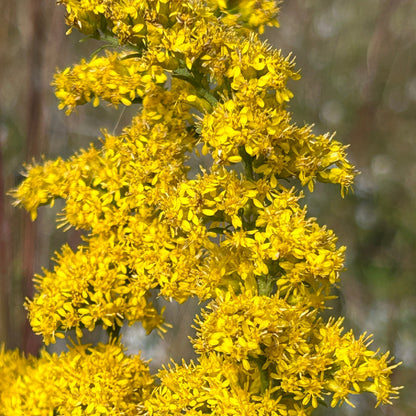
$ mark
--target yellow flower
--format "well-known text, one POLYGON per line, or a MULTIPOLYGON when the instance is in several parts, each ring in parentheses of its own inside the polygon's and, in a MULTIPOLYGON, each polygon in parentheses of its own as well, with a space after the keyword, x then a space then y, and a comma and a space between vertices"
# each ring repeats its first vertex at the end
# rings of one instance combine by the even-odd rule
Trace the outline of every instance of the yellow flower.
POLYGON ((137 415, 137 410, 153 389, 153 380, 149 373, 147 363, 143 362, 139 356, 126 356, 122 346, 114 342, 107 344, 99 344, 95 347, 78 345, 72 346, 68 352, 59 355, 42 352, 40 358, 25 358, 14 352, 0 351, 0 372, 2 381, 8 381, 1 387, 0 398, 0 413, 5 416, 34 414, 48 416, 56 414, 68 414, 80 416, 86 414, 95 416, 106 415, 137 415))
POLYGON ((281 402, 282 397, 267 393, 260 398, 252 389, 254 383, 250 376, 242 372, 229 360, 214 354, 200 356, 199 364, 177 365, 161 370, 158 375, 162 383, 145 403, 145 408, 151 416, 170 416, 186 414, 195 415, 207 414, 231 416, 249 416, 253 415, 270 416, 286 416, 286 405, 281 402))
POLYGON ((90 146, 68 158, 27 165, 25 179, 12 194, 17 204, 25 208, 35 220, 38 208, 63 199, 58 227, 83 229, 83 241, 75 251, 65 244, 55 256, 55 267, 35 277, 36 294, 26 304, 34 332, 42 334, 46 344, 65 337, 66 332, 74 329, 78 339, 99 325, 111 334, 109 343, 95 346, 72 345, 66 353, 25 358, 15 352, 0 351, 0 415, 134 415, 309 416, 328 395, 332 406, 350 401, 351 395, 370 391, 379 403, 390 403, 399 390, 389 383, 393 367, 389 355, 371 351, 367 334, 356 338, 352 332, 343 333, 342 319, 325 321, 320 317, 344 266, 344 247, 339 247, 334 233, 317 222, 300 203, 305 186, 312 192, 316 181, 340 184, 342 196, 352 185, 356 170, 347 160, 346 147, 329 134, 314 134, 311 126, 297 126, 286 107, 293 96, 286 83, 300 78, 290 55, 286 57, 258 38, 266 25, 276 26, 277 2, 269 0, 251 1, 211 0, 59 0, 66 7, 68 26, 107 43, 103 50, 56 75, 54 83, 60 107, 68 113, 86 103, 130 106, 138 111, 119 136, 104 131, 100 146, 90 146), (197 363, 168 366, 159 372, 160 383, 154 383, 139 356, 126 357, 118 332, 123 325, 140 321, 147 332, 165 330, 162 313, 153 302, 156 296, 181 303, 193 296, 208 303, 197 322, 197 334, 192 343, 198 355, 197 363))

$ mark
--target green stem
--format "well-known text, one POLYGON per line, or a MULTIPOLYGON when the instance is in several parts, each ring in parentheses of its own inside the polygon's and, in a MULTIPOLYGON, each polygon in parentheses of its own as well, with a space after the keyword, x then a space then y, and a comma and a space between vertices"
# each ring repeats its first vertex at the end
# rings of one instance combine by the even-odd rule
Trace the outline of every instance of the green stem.
POLYGON ((269 379, 267 374, 262 368, 264 364, 265 360, 265 358, 261 359, 261 357, 260 357, 255 360, 255 361, 259 370, 261 386, 261 394, 265 393, 269 386, 269 379))
POLYGON ((176 70, 171 75, 176 78, 181 79, 191 84, 196 89, 197 93, 200 97, 205 99, 213 108, 218 104, 218 100, 205 88, 201 85, 200 81, 196 78, 192 72, 188 70, 185 66, 182 66, 176 70))
POLYGON ((120 333, 121 327, 116 324, 115 323, 112 327, 108 327, 107 326, 106 331, 109 337, 109 340, 119 339, 120 337, 120 333))
POLYGON ((273 288, 273 280, 268 275, 264 275, 257 278, 258 290, 260 296, 269 296, 272 294, 273 288))
POLYGON ((242 158, 243 163, 244 167, 245 175, 249 180, 254 180, 253 163, 253 157, 248 154, 243 146, 242 145, 239 149, 239 153, 242 158))

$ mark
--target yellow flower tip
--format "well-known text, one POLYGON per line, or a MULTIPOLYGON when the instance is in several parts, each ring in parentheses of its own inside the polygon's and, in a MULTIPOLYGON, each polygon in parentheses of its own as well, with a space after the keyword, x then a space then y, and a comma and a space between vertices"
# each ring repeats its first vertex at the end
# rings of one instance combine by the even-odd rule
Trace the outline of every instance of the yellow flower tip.
POLYGON ((191 102, 195 102, 197 100, 197 96, 195 95, 188 95, 186 99, 187 99, 187 101, 191 102))
POLYGON ((121 97, 120 100, 125 106, 129 106, 133 103, 130 100, 124 97, 121 97))
POLYGON ((228 157, 228 161, 233 164, 238 163, 242 161, 242 157, 238 155, 235 155, 228 157))

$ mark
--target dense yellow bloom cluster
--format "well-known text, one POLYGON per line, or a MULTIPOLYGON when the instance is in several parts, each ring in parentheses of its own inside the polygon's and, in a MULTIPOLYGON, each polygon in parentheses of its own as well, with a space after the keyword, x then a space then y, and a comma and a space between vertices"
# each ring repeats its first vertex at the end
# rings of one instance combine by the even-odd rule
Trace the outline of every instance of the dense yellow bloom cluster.
POLYGON ((32 409, 32 414, 111 415, 308 415, 328 397, 332 406, 349 401, 349 395, 367 391, 375 394, 378 403, 389 403, 398 390, 390 385, 391 358, 369 349, 369 337, 342 333, 342 320, 326 322, 319 316, 343 268, 345 247, 338 247, 335 233, 319 225, 299 203, 305 185, 312 192, 316 181, 340 184, 342 194, 350 188, 356 171, 346 158, 346 147, 329 135, 314 135, 310 126, 296 126, 285 106, 292 96, 286 82, 298 78, 293 61, 257 38, 265 25, 276 25, 276 1, 62 0, 70 27, 107 42, 107 50, 57 74, 54 83, 61 107, 69 113, 84 103, 137 106, 137 113, 119 137, 103 131, 100 149, 92 145, 69 158, 27 166, 26 178, 12 195, 35 219, 38 207, 62 199, 65 203, 58 219, 59 227, 83 229, 83 242, 75 251, 65 244, 55 258, 56 266, 35 277, 37 293, 27 302, 32 328, 49 344, 73 329, 80 341, 85 329, 105 328, 113 336, 109 345, 70 347, 67 353, 24 359, 15 352, 1 352, 0 367, 7 387, 1 397, 0 409, 32 409), (210 302, 197 321, 197 336, 193 343, 199 362, 168 367, 159 372, 160 385, 155 387, 145 365, 136 357, 125 357, 118 335, 120 327, 140 320, 147 332, 164 329, 163 312, 154 306, 155 295, 182 303, 191 296, 210 302))
POLYGON ((95 347, 84 345, 72 346, 68 352, 59 355, 43 352, 40 358, 24 358, 16 351, 0 351, 0 414, 6 416, 41 415, 39 416, 66 415, 80 416, 85 415, 137 415, 142 402, 149 396, 154 386, 154 381, 150 374, 146 363, 142 361, 138 355, 126 356, 121 346, 116 343, 99 344, 95 347))
POLYGON ((247 379, 250 386, 256 385, 258 395, 267 388, 277 398, 282 399, 281 404, 287 401, 283 398, 288 396, 300 402, 305 406, 311 403, 313 408, 318 407, 318 400, 323 400, 328 393, 333 393, 332 406, 336 405, 339 400, 348 401, 347 394, 365 391, 377 391, 378 402, 388 402, 390 393, 395 393, 385 375, 390 374, 393 367, 388 365, 387 355, 379 358, 376 353, 367 349, 369 338, 363 335, 356 341, 351 331, 342 336, 342 319, 325 323, 317 317, 317 309, 292 304, 276 294, 271 296, 257 296, 247 292, 237 295, 229 291, 225 296, 221 296, 205 310, 199 323, 199 336, 194 342, 196 351, 202 354, 220 353, 232 362, 238 363, 236 366, 247 379), (263 385, 257 385, 259 378, 263 385))
POLYGON ((108 101, 115 105, 122 103, 129 106, 136 97, 141 97, 153 89, 155 84, 163 84, 167 79, 161 68, 154 70, 151 68, 146 68, 144 63, 128 59, 124 56, 120 56, 116 54, 110 54, 105 57, 95 57, 88 63, 83 60, 71 70, 68 68, 61 73, 56 78, 57 96, 61 102, 59 108, 67 107, 68 114, 75 106, 92 101, 94 106, 98 106, 101 99, 108 101))
POLYGON ((194 26, 197 17, 218 16, 219 12, 223 22, 230 26, 242 25, 252 29, 258 28, 262 33, 265 25, 272 26, 278 26, 276 18, 278 10, 276 1, 270 0, 245 1, 237 0, 225 0, 191 1, 185 2, 178 0, 58 0, 59 3, 65 4, 68 13, 67 22, 70 27, 75 27, 85 34, 99 37, 103 35, 110 36, 114 35, 120 42, 136 45, 140 44, 146 37, 163 32, 158 24, 162 24, 164 29, 169 28, 179 19, 194 26))
MULTIPOLYGON (((156 415, 164 416, 173 415, 209 415, 242 416, 259 415, 263 416, 294 415, 302 415, 302 411, 289 413, 286 405, 280 403, 280 398, 272 398, 269 390, 260 395, 258 386, 260 377, 259 370, 256 375, 257 382, 252 383, 251 377, 240 370, 234 363, 223 356, 214 354, 201 356, 198 364, 193 363, 173 366, 159 372, 162 385, 145 405, 149 416, 156 415)), ((295 405, 297 409, 304 409, 295 405)))

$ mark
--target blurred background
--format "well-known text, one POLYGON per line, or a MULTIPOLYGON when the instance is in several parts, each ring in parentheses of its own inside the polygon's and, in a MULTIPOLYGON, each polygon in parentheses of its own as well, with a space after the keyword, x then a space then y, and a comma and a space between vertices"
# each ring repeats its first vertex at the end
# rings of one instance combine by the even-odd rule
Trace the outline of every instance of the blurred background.
MULTIPOLYGON (((357 410, 346 405, 339 409, 318 410, 317 415, 366 415, 411 416, 416 412, 416 306, 416 2, 412 0, 287 0, 281 5, 280 28, 267 31, 263 36, 286 55, 292 50, 303 79, 290 85, 295 95, 289 108, 298 124, 315 123, 315 133, 337 132, 337 139, 350 145, 349 156, 362 174, 356 179, 355 192, 341 199, 338 188, 320 184, 314 193, 305 196, 310 214, 335 231, 341 244, 347 246, 347 270, 342 276, 338 301, 334 303, 332 313, 346 316, 345 329, 353 328, 357 335, 367 330, 374 334, 374 345, 384 351, 389 350, 403 363, 394 373, 393 384, 406 386, 395 405, 373 409, 375 403, 370 396, 354 398, 357 410)), ((85 105, 69 117, 59 111, 50 83, 57 67, 62 69, 91 54, 99 45, 94 41, 80 42, 80 37, 75 31, 69 38, 65 35, 64 10, 52 0, 25 1, 21 0, 0 0, 0 12, 3 20, 0 26, 0 341, 12 348, 16 347, 35 354, 42 342, 29 329, 23 304, 25 297, 32 295, 31 279, 34 273, 52 265, 51 256, 66 240, 74 247, 81 241, 75 230, 64 234, 55 230, 55 215, 60 207, 41 209, 39 219, 33 224, 22 210, 13 208, 6 192, 21 182, 22 165, 34 159, 64 157, 96 140, 102 127, 118 133, 130 119, 131 112, 102 107, 95 109, 85 105)), ((142 348, 157 355, 153 366, 172 358, 191 358, 192 352, 187 336, 197 305, 193 300, 183 305, 169 305, 168 320, 175 326, 161 342, 155 335, 145 340, 141 327, 134 327, 125 333, 124 341, 132 352, 142 348)))

